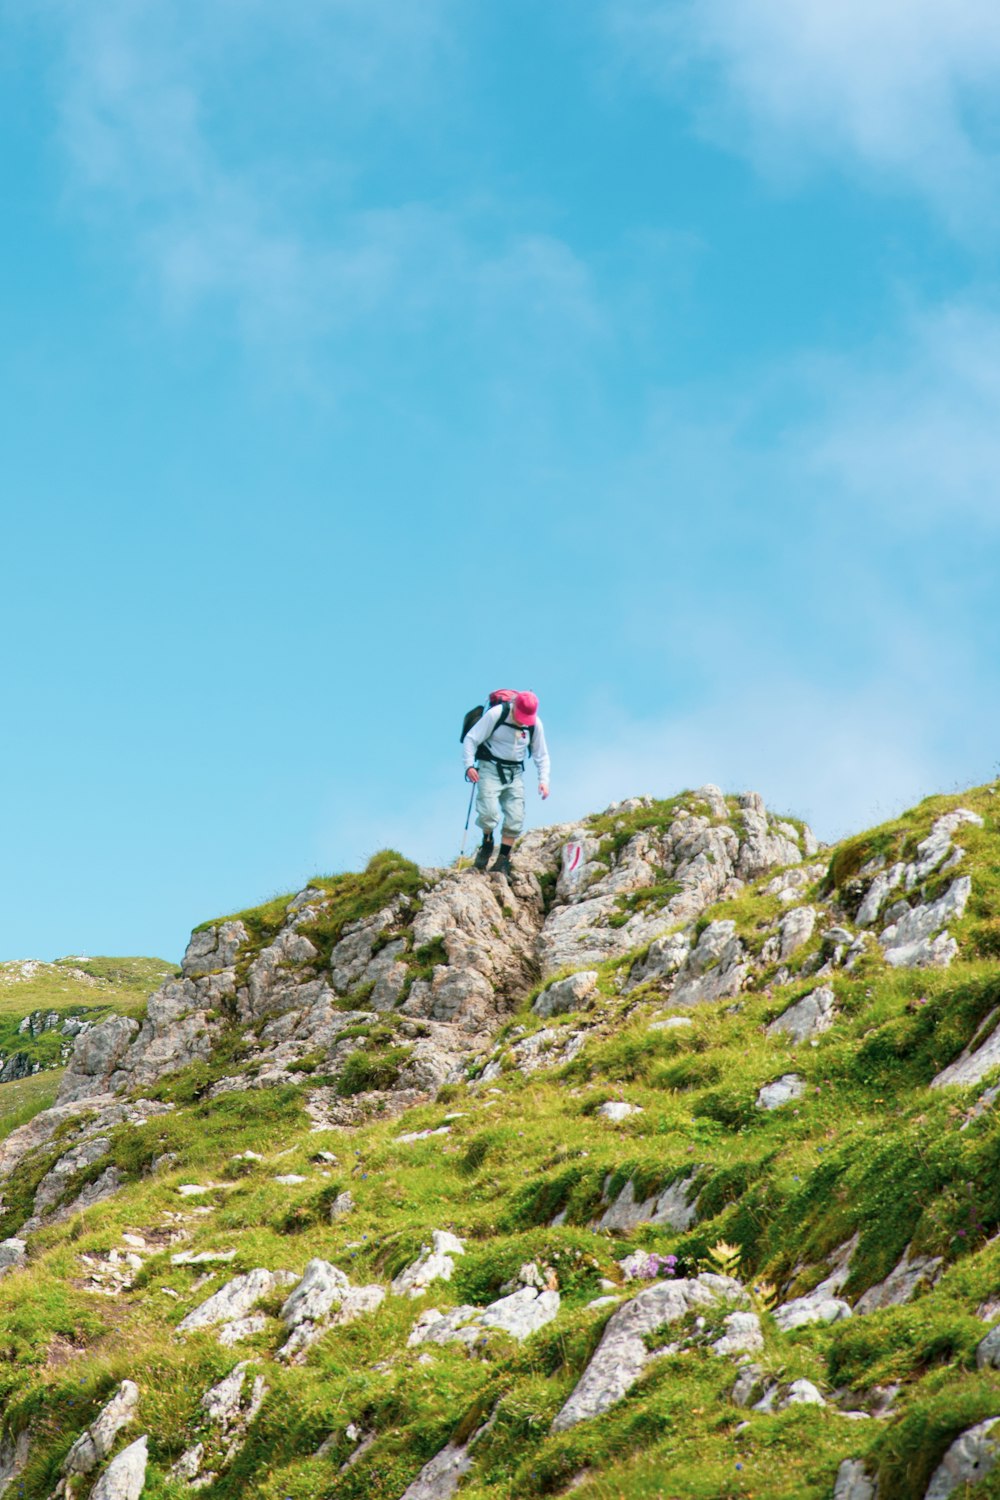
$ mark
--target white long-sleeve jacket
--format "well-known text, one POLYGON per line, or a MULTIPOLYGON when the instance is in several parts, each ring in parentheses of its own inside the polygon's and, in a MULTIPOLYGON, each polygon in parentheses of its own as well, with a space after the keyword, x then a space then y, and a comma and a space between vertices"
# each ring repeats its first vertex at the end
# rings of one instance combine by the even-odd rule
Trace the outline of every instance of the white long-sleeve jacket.
MULTIPOLYGON (((517 726, 512 714, 498 727, 504 705, 500 704, 488 710, 470 730, 463 741, 464 762, 466 771, 473 766, 477 750, 483 745, 500 760, 524 762, 528 753, 530 730, 517 726)), ((549 785, 550 761, 542 720, 538 717, 535 724, 531 753, 534 760, 540 785, 549 785)))

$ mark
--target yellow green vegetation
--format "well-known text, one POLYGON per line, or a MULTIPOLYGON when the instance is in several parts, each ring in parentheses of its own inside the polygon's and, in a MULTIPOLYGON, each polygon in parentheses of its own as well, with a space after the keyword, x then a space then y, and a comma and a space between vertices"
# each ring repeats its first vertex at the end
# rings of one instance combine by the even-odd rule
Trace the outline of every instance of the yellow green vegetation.
MULTIPOLYGON (((206 1427, 200 1396, 243 1359, 264 1376, 269 1392, 242 1448, 205 1491, 210 1500, 397 1500, 442 1447, 479 1433, 460 1500, 504 1500, 569 1493, 576 1499, 828 1500, 842 1459, 864 1458, 887 1500, 920 1500, 948 1445, 972 1424, 1000 1414, 1000 1370, 976 1367, 984 1304, 1000 1297, 1000 1124, 988 1088, 997 1073, 965 1088, 931 1088, 935 1074, 988 1032, 1000 1003, 1000 818, 991 787, 929 801, 895 822, 820 855, 829 871, 795 900, 838 899, 848 921, 860 902, 859 872, 875 857, 909 860, 936 816, 963 805, 984 819, 958 836, 974 889, 963 916, 949 925, 961 951, 949 969, 891 969, 874 939, 854 967, 816 976, 823 924, 787 965, 762 959, 739 994, 693 1007, 676 1028, 664 983, 625 986, 634 955, 604 963, 590 1009, 544 1022, 557 1037, 587 1031, 572 1061, 525 1075, 510 1046, 543 1026, 525 1007, 497 1043, 502 1071, 490 1084, 472 1077, 395 1118, 379 1113, 348 1129, 315 1129, 305 1106, 325 1067, 322 1053, 299 1060, 296 1083, 207 1098, 205 1063, 159 1087, 172 1112, 111 1131, 108 1154, 66 1180, 64 1202, 113 1164, 127 1181, 116 1197, 34 1234, 28 1266, 0 1280, 0 1407, 8 1434, 32 1429, 31 1455, 20 1479, 25 1500, 51 1495, 69 1446, 127 1377, 140 1385, 140 1411, 117 1445, 148 1432, 151 1458, 144 1497, 177 1500, 191 1490, 170 1468, 206 1427), (637 1249, 670 1264, 679 1278, 713 1270, 741 1278, 762 1324, 761 1378, 813 1381, 828 1403, 758 1411, 733 1404, 735 1363, 712 1352, 727 1305, 651 1336, 654 1356, 625 1395, 599 1417, 553 1435, 551 1423, 578 1382, 620 1301, 643 1286, 618 1264, 637 1249), (300 1274, 313 1257, 334 1263, 357 1285, 388 1285, 438 1229, 459 1235, 466 1252, 418 1299, 388 1294, 377 1311, 322 1335, 299 1365, 279 1363, 281 1291, 259 1304, 265 1323, 235 1348, 222 1348, 211 1331, 178 1337, 181 1318, 231 1278, 259 1266, 300 1274), (496 1332, 477 1347, 406 1342, 421 1311, 488 1305, 532 1262, 559 1286, 559 1316, 522 1343, 496 1332), (910 1302, 782 1333, 775 1310, 824 1282, 840 1247, 855 1241, 841 1295, 850 1302, 887 1276, 906 1253, 940 1262, 910 1302), (628 1185, 639 1203, 684 1181, 698 1214, 687 1230, 641 1221, 628 1231, 600 1228, 600 1218, 628 1185), (835 994, 832 1026, 804 1043, 768 1033, 770 1023, 822 982, 835 994), (90 1283, 128 1235, 146 1242, 130 1285, 108 1297, 90 1283), (758 1107, 760 1088, 789 1073, 802 1080, 801 1095, 774 1111, 758 1107), (235 1255, 223 1264, 174 1265, 178 1249, 235 1255), (600 1108, 624 1100, 635 1110, 617 1123, 600 1108), (331 1219, 346 1192, 354 1206, 331 1219)), ((315 883, 338 894, 337 908, 306 930, 329 947, 348 921, 419 892, 419 871, 388 854, 367 875, 315 883)), ((389 1088, 407 1054, 390 1018, 358 1030, 339 1093, 389 1088)), ((700 919, 730 918, 755 958, 785 908, 762 879, 700 919)), ((60 1148, 58 1140, 4 1184, 3 1234, 16 1233, 60 1148)), ((239 915, 261 943, 278 930, 287 901, 239 915)), ((676 801, 631 813, 627 833, 670 821, 676 801)), ((973 1493, 1000 1495, 996 1474, 973 1493)), ((610 822, 596 833, 612 841, 622 832, 610 822)), ((414 955, 428 969, 441 953, 414 955)))

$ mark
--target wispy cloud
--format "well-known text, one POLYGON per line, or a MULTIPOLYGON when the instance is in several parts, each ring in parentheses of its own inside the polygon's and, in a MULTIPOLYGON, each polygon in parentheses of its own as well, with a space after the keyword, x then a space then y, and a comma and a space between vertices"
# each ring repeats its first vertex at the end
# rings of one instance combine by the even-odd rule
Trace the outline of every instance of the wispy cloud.
POLYGON ((612 26, 629 56, 668 86, 687 91, 700 130, 709 137, 750 155, 771 172, 796 171, 820 161, 872 174, 877 180, 920 192, 958 229, 1000 225, 995 207, 998 149, 994 102, 1000 74, 1000 22, 991 0, 841 0, 823 5, 793 0, 610 0, 612 26))
POLYGON ((348 331, 377 325, 403 337, 441 315, 503 335, 515 316, 587 336, 602 324, 591 272, 564 241, 521 226, 496 203, 381 198, 358 182, 370 163, 361 143, 368 128, 404 130, 414 109, 432 118, 443 67, 452 65, 458 50, 453 26, 454 0, 429 0, 414 8, 384 0, 313 0, 280 13, 260 0, 225 3, 182 16, 163 0, 110 0, 100 7, 52 6, 62 31, 62 61, 56 72, 59 131, 65 152, 69 209, 87 218, 106 245, 128 256, 137 276, 173 321, 219 315, 249 344, 314 350, 348 331), (261 130, 249 146, 240 131, 245 108, 236 91, 265 85, 270 53, 286 73, 281 100, 301 110, 306 128, 269 150, 261 130))

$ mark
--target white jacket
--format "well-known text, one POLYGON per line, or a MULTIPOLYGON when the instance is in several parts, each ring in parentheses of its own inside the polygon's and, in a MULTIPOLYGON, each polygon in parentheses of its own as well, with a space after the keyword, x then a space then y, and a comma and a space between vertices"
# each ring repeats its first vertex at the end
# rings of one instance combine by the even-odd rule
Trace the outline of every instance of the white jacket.
MULTIPOLYGON (((470 730, 463 741, 464 762, 466 771, 473 766, 477 750, 484 745, 498 759, 523 763, 528 753, 531 731, 515 724, 512 712, 503 724, 497 727, 505 705, 500 704, 489 709, 470 730)), ((535 724, 531 752, 535 763, 540 785, 549 785, 550 762, 542 720, 538 717, 535 724)))

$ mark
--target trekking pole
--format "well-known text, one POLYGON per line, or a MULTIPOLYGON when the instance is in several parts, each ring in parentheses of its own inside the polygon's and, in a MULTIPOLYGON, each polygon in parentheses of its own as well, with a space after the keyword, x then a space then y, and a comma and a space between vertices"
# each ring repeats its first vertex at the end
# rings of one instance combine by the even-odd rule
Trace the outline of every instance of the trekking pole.
POLYGON ((467 812, 459 857, 459 863, 464 857, 464 850, 470 823, 472 808, 477 786, 473 783, 470 794, 469 804, 467 812))

